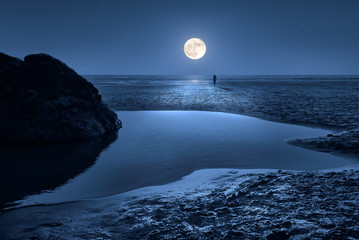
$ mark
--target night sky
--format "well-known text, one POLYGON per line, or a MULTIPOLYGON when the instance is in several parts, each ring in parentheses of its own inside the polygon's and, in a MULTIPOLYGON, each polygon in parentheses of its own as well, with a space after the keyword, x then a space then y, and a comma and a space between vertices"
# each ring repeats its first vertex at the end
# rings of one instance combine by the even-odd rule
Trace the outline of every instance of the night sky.
POLYGON ((238 75, 281 74, 289 75, 296 74, 359 74, 359 0, 261 0, 185 1, 165 0, 161 1, 153 0, 140 1, 136 0, 73 0, 69 1, 47 0, 0 0, 0 52, 21 58, 30 53, 48 53, 63 61, 81 74, 234 74, 238 75), (192 60, 186 57, 183 51, 183 44, 191 37, 201 38, 207 45, 207 54, 201 60, 192 60))

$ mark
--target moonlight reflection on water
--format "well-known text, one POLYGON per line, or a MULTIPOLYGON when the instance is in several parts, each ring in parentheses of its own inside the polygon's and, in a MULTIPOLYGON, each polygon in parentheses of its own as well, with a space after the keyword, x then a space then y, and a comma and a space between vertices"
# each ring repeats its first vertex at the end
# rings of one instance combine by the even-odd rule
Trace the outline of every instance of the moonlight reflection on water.
POLYGON ((213 168, 264 169, 316 170, 339 167, 349 164, 351 160, 325 153, 312 151, 286 144, 286 140, 294 138, 303 138, 324 135, 329 131, 292 125, 276 123, 239 115, 211 112, 183 111, 132 111, 128 112, 117 112, 123 123, 123 128, 119 131, 118 139, 100 154, 95 164, 86 171, 72 179, 62 186, 50 192, 28 197, 22 204, 65 202, 77 200, 108 196, 147 186, 160 185, 178 180, 196 170, 213 168))

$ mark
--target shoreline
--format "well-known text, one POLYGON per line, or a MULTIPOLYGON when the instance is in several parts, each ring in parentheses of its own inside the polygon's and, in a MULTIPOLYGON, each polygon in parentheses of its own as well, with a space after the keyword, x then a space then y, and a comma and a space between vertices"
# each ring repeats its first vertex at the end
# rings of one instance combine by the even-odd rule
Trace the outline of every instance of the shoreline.
POLYGON ((221 240, 225 236, 229 237, 256 238, 263 239, 270 236, 280 238, 291 236, 302 238, 324 237, 336 236, 342 238, 359 236, 359 211, 356 207, 359 203, 358 168, 348 169, 341 168, 315 171, 294 171, 263 169, 246 170, 230 169, 204 169, 196 171, 178 181, 164 185, 148 187, 104 198, 53 205, 25 207, 0 214, 0 236, 6 239, 38 237, 43 240, 50 236, 57 237, 86 239, 104 237, 110 239, 120 239, 138 237, 145 239, 160 238, 173 238, 182 239, 215 237, 221 240))
MULTIPOLYGON (((188 187, 186 189, 202 187, 206 185, 205 182, 209 181, 213 178, 219 178, 228 173, 233 171, 237 172, 239 176, 251 175, 267 173, 272 173, 274 174, 283 172, 302 173, 308 172, 313 173, 327 173, 334 172, 338 173, 344 171, 359 170, 359 164, 348 164, 344 166, 336 168, 330 168, 318 170, 297 170, 254 168, 250 169, 244 168, 245 169, 231 168, 211 168, 197 169, 177 180, 162 184, 146 186, 115 194, 103 197, 97 197, 63 202, 23 205, 17 205, 2 209, 0 214, 15 210, 34 207, 43 207, 69 204, 85 202, 93 202, 105 200, 110 200, 113 198, 129 198, 140 195, 152 194, 166 191, 171 192, 172 186, 177 187, 182 185, 188 187), (191 182, 195 180, 195 183, 191 182)), ((19 202, 17 201, 13 203, 19 202)))

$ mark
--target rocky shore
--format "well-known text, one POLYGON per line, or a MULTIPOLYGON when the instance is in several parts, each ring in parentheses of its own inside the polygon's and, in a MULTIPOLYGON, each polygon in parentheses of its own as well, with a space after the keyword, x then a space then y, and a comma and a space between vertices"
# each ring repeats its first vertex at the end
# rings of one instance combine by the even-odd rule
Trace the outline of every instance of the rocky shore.
POLYGON ((108 198, 91 201, 42 207, 34 207, 19 209, 3 214, 0 218, 0 236, 4 239, 359 239, 359 233, 359 170, 346 170, 338 172, 304 172, 282 171, 250 171, 244 175, 242 171, 232 170, 200 170, 180 181, 169 185, 147 188, 108 198))
POLYGON ((299 139, 288 141, 290 144, 314 150, 326 152, 331 152, 348 155, 355 157, 359 157, 359 129, 357 128, 351 130, 345 131, 335 134, 329 134, 326 136, 319 137, 317 138, 299 139))

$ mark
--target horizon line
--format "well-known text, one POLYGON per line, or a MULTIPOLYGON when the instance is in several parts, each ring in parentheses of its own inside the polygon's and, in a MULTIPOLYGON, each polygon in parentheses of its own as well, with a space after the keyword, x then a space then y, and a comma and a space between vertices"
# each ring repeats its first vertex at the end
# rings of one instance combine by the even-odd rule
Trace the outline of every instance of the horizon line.
MULTIPOLYGON (((359 77, 359 74, 215 74, 218 76, 348 76, 346 77, 352 76, 359 77)), ((78 75, 85 76, 211 76, 214 74, 80 74, 78 75)))

